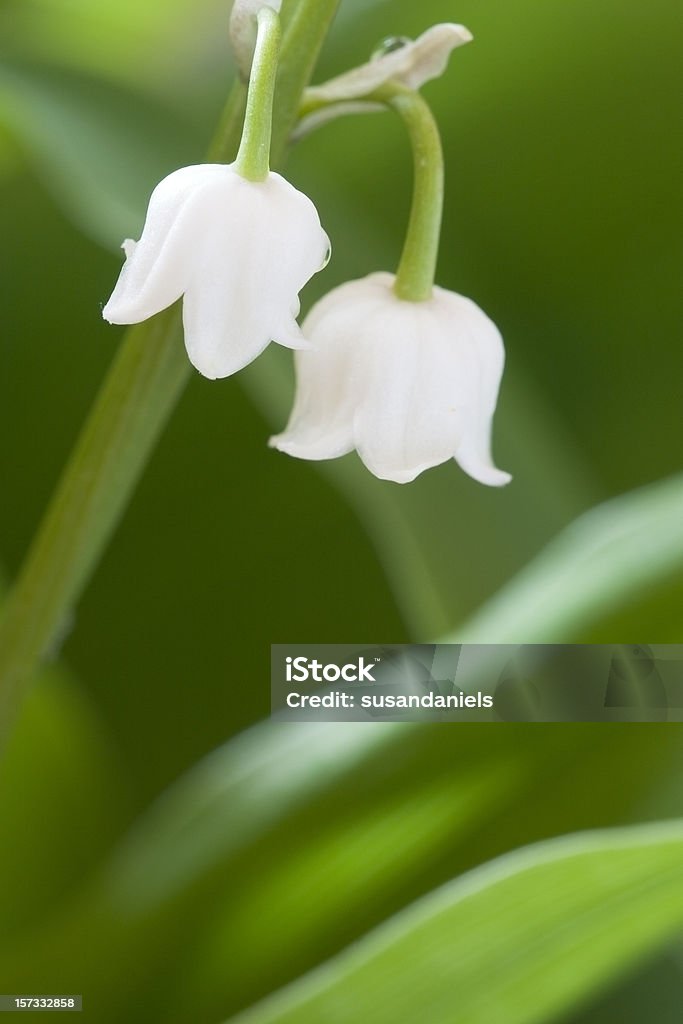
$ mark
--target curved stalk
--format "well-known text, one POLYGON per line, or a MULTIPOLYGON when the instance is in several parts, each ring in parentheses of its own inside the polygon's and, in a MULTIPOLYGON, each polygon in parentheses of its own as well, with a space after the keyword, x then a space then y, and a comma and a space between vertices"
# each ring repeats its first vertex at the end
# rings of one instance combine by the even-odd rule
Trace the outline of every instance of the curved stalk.
POLYGON ((444 160, 439 130, 431 110, 419 93, 390 81, 367 98, 385 103, 401 117, 408 132, 413 152, 414 168, 413 195, 410 217, 403 250, 393 290, 400 299, 416 302, 425 301, 431 297, 437 265, 444 197, 444 160))

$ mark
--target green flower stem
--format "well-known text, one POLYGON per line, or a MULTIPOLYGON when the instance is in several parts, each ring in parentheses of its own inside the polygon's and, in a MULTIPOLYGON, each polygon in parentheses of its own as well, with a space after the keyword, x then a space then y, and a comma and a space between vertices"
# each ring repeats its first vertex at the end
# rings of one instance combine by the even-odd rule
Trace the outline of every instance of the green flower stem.
MULTIPOLYGON (((8 730, 33 673, 62 635, 77 600, 87 584, 126 507, 156 443, 191 373, 184 349, 178 306, 146 322, 129 329, 68 463, 0 617, 0 735, 8 730)), ((279 74, 283 84, 275 103, 273 161, 276 166, 282 159, 296 117, 301 94, 308 83, 319 52, 340 0, 301 0, 296 8, 288 4, 289 20, 283 43, 279 74)), ((229 100, 224 117, 208 155, 214 161, 230 160, 239 145, 244 105, 244 87, 237 84, 229 100)))
POLYGON ((269 174, 274 94, 280 45, 280 23, 278 14, 271 7, 262 7, 257 14, 258 33, 250 77, 244 128, 235 168, 240 175, 250 181, 263 182, 269 174))
POLYGON ((231 89, 216 130, 207 150, 206 157, 207 161, 220 163, 230 160, 234 154, 239 143, 245 115, 247 94, 245 85, 238 80, 231 89))
POLYGON ((363 96, 330 100, 323 99, 312 90, 304 94, 299 110, 299 122, 309 115, 329 108, 332 115, 336 107, 339 113, 372 112, 384 106, 397 112, 407 128, 414 156, 414 177, 412 206, 403 252, 396 276, 394 290, 398 297, 407 301, 425 301, 431 297, 437 264, 443 209, 444 187, 444 159, 439 130, 430 108, 418 92, 412 90, 395 81, 390 81, 363 96))
POLYGON ((280 155, 286 151, 292 131, 298 118, 298 111, 302 96, 313 75, 322 44, 332 24, 341 0, 301 0, 293 11, 291 4, 283 3, 282 16, 285 27, 279 66, 274 107, 274 117, 271 152, 280 155))
POLYGON ((5 730, 12 719, 19 696, 18 688, 28 679, 47 650, 64 631, 73 604, 86 583, 91 570, 112 533, 160 433, 189 375, 180 337, 178 310, 166 310, 151 322, 131 329, 112 367, 59 484, 0 623, 0 730, 5 730))
POLYGON ((417 302, 431 298, 438 256, 443 207, 444 185, 444 166, 443 153, 438 126, 428 105, 419 94, 397 83, 389 82, 368 96, 367 100, 385 103, 399 115, 407 128, 413 150, 414 166, 413 198, 408 228, 394 287, 395 294, 403 300, 417 302))

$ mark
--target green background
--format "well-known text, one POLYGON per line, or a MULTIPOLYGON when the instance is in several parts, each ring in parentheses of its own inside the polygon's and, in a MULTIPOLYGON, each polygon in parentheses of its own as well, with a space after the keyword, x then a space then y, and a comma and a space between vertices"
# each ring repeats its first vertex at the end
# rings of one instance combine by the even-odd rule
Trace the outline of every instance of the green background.
MULTIPOLYGON (((601 501, 681 471, 683 146, 680 57, 683 11, 677 0, 653 0, 645 9, 631 0, 495 0, 343 2, 316 75, 317 82, 365 60, 384 35, 416 36, 434 22, 456 20, 469 26, 476 41, 454 53, 448 73, 424 89, 442 128, 447 166, 447 194, 438 281, 478 302, 503 330, 508 361, 493 437, 496 463, 515 477, 504 492, 479 486, 450 463, 401 488, 358 471, 355 455, 323 469, 268 450, 267 437, 284 424, 291 390, 290 354, 273 348, 250 370, 217 384, 194 376, 97 573, 66 630, 58 668, 38 687, 0 772, 3 949, 12 951, 0 981, 36 985, 48 966, 88 991, 117 993, 112 1019, 216 1021, 314 964, 436 884, 503 851, 550 835, 682 813, 679 727, 508 725, 412 731, 376 769, 368 790, 353 780, 253 849, 237 897, 226 865, 197 888, 191 931, 186 910, 170 903, 157 930, 183 933, 150 963, 123 937, 77 945, 98 932, 97 900, 69 918, 76 894, 152 800, 200 758, 268 713, 269 644, 429 641, 453 630, 581 513, 601 501), (294 921, 307 914, 307 862, 349 845, 378 808, 377 863, 405 841, 400 816, 415 807, 423 846, 349 908, 331 904, 324 925, 299 939, 294 921), (187 970, 186 1005, 171 1018, 158 994, 164 961, 187 970), (237 992, 224 980, 221 956, 236 961, 237 992), (114 978, 98 987, 105 962, 114 978)), ((224 3, 4 0, 0 5, 0 402, 1 556, 8 579, 15 571, 122 333, 99 316, 121 265, 120 240, 139 236, 147 198, 156 181, 180 165, 199 162, 232 78, 224 3)), ((288 159, 286 176, 314 200, 333 243, 333 260, 303 293, 303 310, 337 283, 397 264, 410 197, 411 162, 402 126, 388 114, 338 121, 298 144, 288 159)), ((681 642, 683 578, 674 563, 658 582, 629 592, 557 642, 681 642)), ((656 995, 658 1024, 675 1019, 681 955, 675 948, 567 1020, 629 1023, 644 1020, 656 995)), ((109 1019, 97 1002, 91 1019, 109 1019)))

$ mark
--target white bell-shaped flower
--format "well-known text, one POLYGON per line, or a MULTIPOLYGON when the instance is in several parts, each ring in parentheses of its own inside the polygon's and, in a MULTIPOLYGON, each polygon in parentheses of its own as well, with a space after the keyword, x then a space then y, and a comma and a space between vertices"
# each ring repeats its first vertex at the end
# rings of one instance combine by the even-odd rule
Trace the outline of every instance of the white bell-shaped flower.
POLYGON ((329 243, 313 203, 278 174, 270 172, 264 181, 252 182, 239 175, 232 165, 202 164, 178 169, 160 182, 151 197, 140 242, 124 241, 126 260, 113 293, 103 310, 103 319, 116 324, 129 324, 145 320, 184 296, 183 315, 186 348, 191 362, 206 378, 224 378, 250 363, 273 340, 292 349, 307 345, 296 320, 299 310, 298 293, 308 280, 325 265, 329 256, 329 243))
POLYGON ((475 480, 498 487, 509 482, 510 475, 496 468, 491 459, 490 434, 504 362, 504 346, 497 327, 471 300, 436 286, 430 299, 419 303, 400 300, 393 291, 394 275, 375 272, 368 277, 339 286, 315 305, 302 327, 314 348, 296 354, 297 392, 293 411, 285 433, 271 439, 271 445, 293 456, 313 460, 333 459, 355 449, 368 469, 379 478, 405 484, 425 470, 453 458, 475 480))

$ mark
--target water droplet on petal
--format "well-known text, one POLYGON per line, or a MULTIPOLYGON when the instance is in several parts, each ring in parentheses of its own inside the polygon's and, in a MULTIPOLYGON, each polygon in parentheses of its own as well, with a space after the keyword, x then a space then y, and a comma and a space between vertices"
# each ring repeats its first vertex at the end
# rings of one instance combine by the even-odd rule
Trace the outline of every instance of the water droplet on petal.
POLYGON ((414 41, 407 36, 390 36, 383 39, 374 50, 371 56, 371 60, 377 60, 406 46, 414 41))

